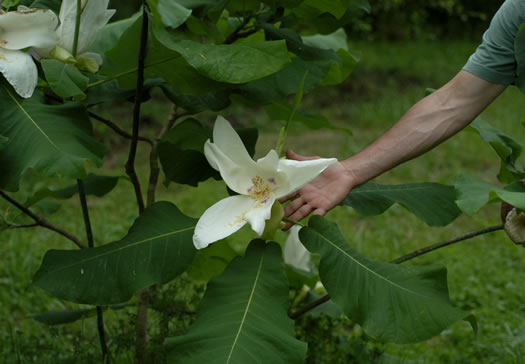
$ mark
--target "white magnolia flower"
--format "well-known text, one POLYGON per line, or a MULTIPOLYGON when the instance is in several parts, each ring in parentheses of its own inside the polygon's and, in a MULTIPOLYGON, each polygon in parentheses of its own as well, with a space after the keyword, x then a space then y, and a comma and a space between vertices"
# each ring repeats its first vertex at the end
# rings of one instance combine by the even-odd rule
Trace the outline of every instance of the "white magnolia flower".
POLYGON ((316 177, 327 167, 337 161, 335 158, 303 161, 287 160, 280 160, 275 150, 271 150, 266 156, 256 161, 251 158, 238 135, 227 121, 219 116, 216 121, 213 133, 213 143, 208 140, 204 147, 205 156, 212 167, 219 171, 228 187, 239 194, 221 200, 206 210, 198 221, 193 238, 193 242, 197 249, 201 249, 216 241, 224 238, 235 232, 248 223, 259 236, 263 233, 265 226, 265 221, 271 217, 271 208, 275 200, 285 196, 295 191, 316 177))
POLYGON ((298 225, 293 225, 290 229, 288 237, 285 244, 283 254, 285 263, 290 265, 300 270, 311 272, 311 254, 303 245, 299 238, 299 231, 302 227, 298 225))
POLYGON ((58 24, 58 20, 55 14, 51 10, 37 9, 27 9, 3 13, 0 12, 0 71, 19 95, 25 98, 31 97, 37 84, 38 76, 37 68, 31 56, 23 50, 29 47, 51 47, 57 43, 58 39, 55 30, 58 24))
POLYGON ((81 0, 81 15, 76 57, 73 57, 73 52, 75 31, 77 10, 77 0, 63 0, 59 14, 60 24, 57 30, 59 41, 57 47, 37 50, 38 54, 43 57, 53 57, 65 62, 71 63, 75 63, 80 69, 91 72, 96 72, 102 63, 102 58, 98 53, 88 52, 89 48, 95 40, 97 33, 110 19, 114 14, 116 10, 112 9, 107 9, 109 0, 81 0))

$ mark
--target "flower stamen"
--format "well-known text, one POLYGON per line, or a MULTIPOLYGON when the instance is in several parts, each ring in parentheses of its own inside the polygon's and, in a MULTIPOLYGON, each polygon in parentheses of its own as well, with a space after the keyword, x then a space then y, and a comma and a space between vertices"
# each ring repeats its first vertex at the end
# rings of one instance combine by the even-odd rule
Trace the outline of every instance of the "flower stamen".
POLYGON ((254 176, 251 180, 253 184, 253 187, 248 190, 248 193, 252 196, 259 202, 265 203, 264 202, 269 199, 268 198, 271 193, 271 190, 268 184, 259 176, 254 176))

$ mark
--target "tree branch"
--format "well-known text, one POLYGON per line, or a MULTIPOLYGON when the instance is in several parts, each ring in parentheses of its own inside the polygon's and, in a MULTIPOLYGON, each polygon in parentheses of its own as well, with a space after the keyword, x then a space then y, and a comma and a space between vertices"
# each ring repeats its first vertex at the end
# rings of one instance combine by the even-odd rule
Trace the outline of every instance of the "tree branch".
MULTIPOLYGON (((144 70, 148 37, 148 26, 149 21, 148 17, 146 0, 142 0, 142 24, 140 38, 140 45, 138 57, 138 63, 136 91, 133 113, 133 124, 132 137, 128 159, 126 163, 126 171, 134 187, 140 215, 144 209, 144 202, 141 191, 140 183, 136 174, 134 165, 139 135, 140 119, 141 104, 144 82, 144 70)), ((135 353, 135 364, 141 364, 145 363, 147 348, 147 315, 149 296, 149 289, 145 288, 140 292, 137 310, 135 353)))
MULTIPOLYGON (((89 214, 84 186, 82 179, 78 179, 77 183, 79 195, 86 233, 89 248, 94 248, 94 241, 89 214)), ((107 359, 108 350, 105 335, 103 316, 103 311, 101 306, 96 306, 97 322, 97 326, 102 354, 102 362, 107 363, 106 359, 107 359)))
MULTIPOLYGON (((399 264, 427 253, 462 241, 467 240, 480 235, 500 230, 501 230, 505 227, 501 224, 482 229, 478 231, 468 233, 453 239, 441 242, 419 249, 401 257, 393 260, 389 263, 395 264, 399 264)), ((289 314, 289 318, 296 319, 305 313, 326 302, 331 299, 329 295, 325 295, 317 300, 303 307, 297 311, 289 314)))
POLYGON ((87 248, 77 237, 48 222, 46 219, 35 214, 30 210, 4 192, 5 191, 0 190, 0 196, 17 208, 25 214, 34 220, 37 225, 44 227, 50 230, 54 231, 72 241, 76 245, 80 248, 87 248))
POLYGON ((500 230, 504 228, 503 224, 500 224, 482 229, 478 231, 468 233, 464 235, 457 237, 453 239, 441 242, 419 249, 408 254, 393 260, 389 263, 399 264, 411 259, 418 257, 432 251, 466 240, 473 238, 480 235, 500 230))
MULTIPOLYGON (((116 133, 121 136, 127 139, 133 139, 132 135, 123 130, 118 126, 109 120, 106 119, 92 112, 88 112, 89 116, 94 119, 101 122, 110 128, 116 133)), ((153 141, 148 138, 142 136, 138 136, 137 140, 142 141, 148 143, 149 145, 153 145, 153 141)))

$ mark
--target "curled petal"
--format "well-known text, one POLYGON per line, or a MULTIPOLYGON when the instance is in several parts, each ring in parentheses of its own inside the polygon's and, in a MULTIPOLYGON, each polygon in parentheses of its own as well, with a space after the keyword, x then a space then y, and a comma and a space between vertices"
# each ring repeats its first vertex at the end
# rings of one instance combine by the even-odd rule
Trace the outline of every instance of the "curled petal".
POLYGON ((29 9, 31 10, 16 11, 8 12, 4 14, 0 14, 0 47, 12 50, 18 50, 30 47, 46 48, 54 46, 58 41, 58 37, 55 31, 58 24, 58 19, 52 11, 44 9, 29 9))
POLYGON ((240 194, 246 195, 252 184, 252 178, 256 176, 258 171, 255 163, 252 159, 251 163, 243 165, 237 163, 231 159, 217 145, 217 144, 206 141, 204 148, 204 153, 211 166, 220 172, 221 176, 230 189, 240 194))
POLYGON ((337 162, 337 159, 333 158, 319 158, 319 159, 300 161, 284 159, 279 161, 279 166, 278 170, 285 173, 288 178, 288 185, 283 185, 274 191, 278 199, 295 191, 311 181, 321 173, 329 166, 337 162))
POLYGON ((290 228, 290 231, 284 247, 284 259, 285 263, 290 265, 298 269, 305 271, 311 271, 310 263, 311 257, 310 253, 303 245, 300 241, 299 236, 299 231, 302 227, 298 225, 295 225, 290 228))
POLYGON ((37 84, 38 76, 37 68, 33 60, 30 55, 21 51, 9 50, 0 48, 0 71, 19 95, 25 98, 31 97, 37 84))
POLYGON ((226 237, 234 233, 244 226, 247 222, 245 217, 247 213, 255 207, 256 201, 250 196, 239 195, 226 198, 219 201, 206 210, 199 220, 196 226, 193 238, 194 245, 198 250, 206 247, 210 244, 226 237))
POLYGON ((213 131, 213 143, 231 160, 236 164, 242 166, 255 165, 255 163, 247 151, 240 137, 227 120, 220 116, 218 116, 215 123, 213 131))

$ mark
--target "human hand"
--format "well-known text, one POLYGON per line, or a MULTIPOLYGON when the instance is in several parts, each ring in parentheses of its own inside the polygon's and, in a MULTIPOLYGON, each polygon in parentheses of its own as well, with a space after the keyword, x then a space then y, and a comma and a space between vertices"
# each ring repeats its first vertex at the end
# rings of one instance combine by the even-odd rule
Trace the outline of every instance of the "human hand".
MULTIPOLYGON (((297 197, 285 207, 285 216, 293 220, 298 221, 303 219, 311 213, 317 215, 323 215, 344 200, 354 186, 354 179, 341 162, 337 162, 326 169, 315 179, 297 191, 281 199, 281 203, 291 199, 297 197)), ((306 157, 298 154, 288 149, 287 154, 288 159, 301 160, 308 160, 317 159, 320 157, 306 157)), ((284 230, 289 229, 293 223, 287 223, 284 230)))

